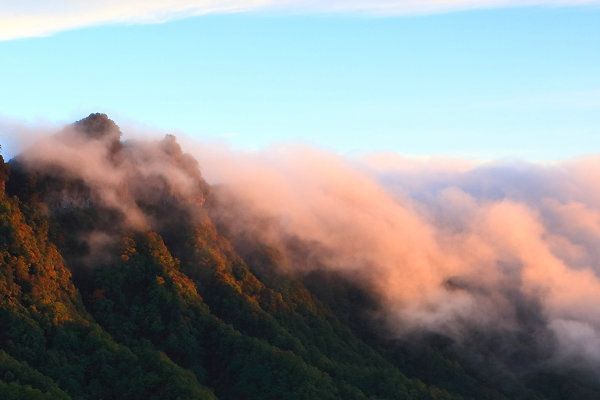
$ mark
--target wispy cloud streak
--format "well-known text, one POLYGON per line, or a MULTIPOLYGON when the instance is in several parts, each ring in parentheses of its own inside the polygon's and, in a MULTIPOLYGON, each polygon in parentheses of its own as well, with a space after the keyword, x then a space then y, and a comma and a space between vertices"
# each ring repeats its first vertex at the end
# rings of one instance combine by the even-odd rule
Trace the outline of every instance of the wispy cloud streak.
POLYGON ((599 0, 453 0, 354 0, 346 1, 338 0, 320 1, 298 0, 230 0, 225 1, 207 0, 153 0, 149 1, 137 0, 120 1, 112 0, 93 0, 87 1, 55 0, 51 4, 38 0, 10 0, 0 2, 0 40, 9 40, 28 37, 44 36, 62 31, 90 26, 119 23, 158 23, 181 18, 206 14, 252 12, 299 13, 340 13, 351 14, 355 13, 385 16, 435 13, 486 8, 528 6, 576 6, 600 4, 599 0))

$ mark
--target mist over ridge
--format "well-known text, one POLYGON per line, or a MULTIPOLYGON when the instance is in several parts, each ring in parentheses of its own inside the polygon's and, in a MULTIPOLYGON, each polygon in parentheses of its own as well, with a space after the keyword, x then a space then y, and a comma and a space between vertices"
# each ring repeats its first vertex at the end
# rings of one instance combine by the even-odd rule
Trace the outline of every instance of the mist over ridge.
MULTIPOLYGON (((581 358, 596 365, 600 359, 599 314, 595 306, 600 300, 600 254, 595 244, 600 237, 600 198, 595 183, 600 175, 600 164, 597 157, 547 165, 518 162, 490 163, 461 168, 399 158, 395 167, 377 168, 375 159, 362 163, 317 149, 284 146, 249 154, 239 154, 220 148, 198 146, 188 149, 217 186, 215 196, 230 207, 209 210, 235 235, 256 238, 282 250, 288 261, 287 268, 304 272, 319 267, 343 272, 366 284, 382 302, 382 316, 398 334, 420 329, 442 331, 460 338, 463 332, 472 328, 511 331, 523 328, 521 308, 533 307, 542 325, 538 328, 550 330, 561 344, 558 357, 581 358), (306 254, 295 254, 288 244, 291 238, 307 243, 306 254)), ((183 153, 172 135, 160 141, 121 141, 119 128, 104 116, 95 115, 77 123, 57 135, 44 137, 24 152, 21 160, 34 169, 59 168, 61 173, 82 180, 102 205, 120 212, 125 223, 137 229, 149 229, 155 216, 145 214, 139 204, 170 200, 178 201, 191 209, 202 208, 204 183, 191 156, 183 153)))
MULTIPOLYGON (((91 285, 87 273, 128 258, 118 252, 138 235, 150 235, 149 243, 164 240, 164 245, 149 244, 154 255, 162 260, 171 260, 159 252, 171 251, 176 261, 164 261, 203 283, 208 273, 193 263, 207 258, 226 269, 245 264, 260 279, 278 281, 280 275, 311 282, 312 275, 331 274, 364 292, 372 302, 357 319, 372 325, 373 334, 389 340, 418 344, 430 335, 448 338, 472 365, 485 365, 488 359, 500 360, 498 370, 517 379, 541 371, 550 370, 596 377, 600 358, 600 253, 596 244, 600 238, 600 158, 594 157, 544 164, 515 161, 478 163, 467 160, 419 159, 387 154, 352 159, 319 149, 289 145, 248 152, 235 151, 222 146, 185 141, 181 146, 172 134, 160 139, 124 139, 120 128, 104 114, 93 114, 58 131, 35 136, 11 162, 7 191, 59 224, 75 229, 56 239, 79 285, 91 285), (81 212, 84 224, 72 225, 81 212), (272 270, 256 261, 264 258, 272 270)), ((319 280, 320 291, 335 298, 335 286, 319 280)), ((194 292, 186 278, 178 277, 177 286, 194 292)), ((211 288, 198 284, 200 295, 211 288)))

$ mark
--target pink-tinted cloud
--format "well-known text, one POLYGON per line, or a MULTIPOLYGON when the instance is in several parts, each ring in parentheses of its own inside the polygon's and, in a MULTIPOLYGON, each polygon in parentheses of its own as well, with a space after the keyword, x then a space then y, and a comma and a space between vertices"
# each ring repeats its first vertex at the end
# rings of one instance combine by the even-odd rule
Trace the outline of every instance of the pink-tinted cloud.
POLYGON ((453 0, 369 0, 329 0, 325 1, 293 0, 229 0, 225 1, 207 0, 130 0, 126 1, 106 0, 71 1, 63 0, 55 0, 51 4, 38 0, 8 0, 0 3, 0 41, 35 36, 43 36, 61 31, 89 26, 119 23, 158 23, 170 20, 199 15, 221 13, 258 12, 262 11, 284 13, 356 13, 376 15, 397 15, 424 14, 484 8, 527 6, 574 6, 598 4, 598 0, 453 0))
MULTIPOLYGON (((512 332, 523 328, 523 304, 534 304, 529 310, 561 343, 557 357, 569 360, 576 356, 598 365, 600 356, 589 349, 600 342, 600 256, 596 243, 600 243, 600 157, 544 164, 521 162, 489 162, 440 159, 412 159, 389 155, 350 159, 317 149, 287 145, 254 152, 231 151, 224 147, 190 142, 182 147, 195 156, 220 205, 211 211, 233 234, 280 248, 286 263, 283 267, 300 273, 321 268, 342 273, 371 289, 382 305, 381 316, 396 334, 425 330, 442 332, 460 339, 470 329, 512 332), (302 248, 289 246, 291 242, 303 244, 302 248)), ((91 139, 71 135, 68 130, 60 136, 40 138, 24 152, 23 159, 32 167, 56 165, 87 183, 103 205, 121 211, 132 228, 152 227, 152 219, 138 205, 155 191, 146 185, 157 178, 168 183, 168 191, 190 208, 203 207, 197 196, 202 192, 190 157, 184 164, 174 164, 171 155, 177 146, 171 137, 161 141, 125 141, 122 159, 111 159, 111 145, 104 139, 91 139)), ((107 237, 95 235, 91 240, 103 242, 107 237)))

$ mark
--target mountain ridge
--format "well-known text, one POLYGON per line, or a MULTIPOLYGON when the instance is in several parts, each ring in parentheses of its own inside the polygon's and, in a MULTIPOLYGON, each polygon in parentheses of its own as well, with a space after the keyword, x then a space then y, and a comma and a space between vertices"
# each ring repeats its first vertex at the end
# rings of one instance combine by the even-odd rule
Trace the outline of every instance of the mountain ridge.
POLYGON ((46 156, 31 164, 25 155, 6 163, 0 158, 0 299, 0 394, 6 398, 139 399, 510 399, 599 398, 600 387, 584 377, 550 369, 513 375, 502 363, 479 368, 448 338, 428 334, 418 338, 390 338, 370 315, 378 303, 361 284, 335 273, 315 270, 307 274, 294 274, 282 268, 277 250, 251 238, 235 238, 221 225, 213 211, 219 202, 203 179, 197 161, 183 152, 173 135, 153 142, 122 142, 120 128, 104 114, 93 114, 66 128, 66 136, 57 138, 66 149, 57 157, 46 156), (99 170, 76 171, 67 156, 79 151, 70 145, 71 135, 81 135, 97 158, 90 160, 99 170))

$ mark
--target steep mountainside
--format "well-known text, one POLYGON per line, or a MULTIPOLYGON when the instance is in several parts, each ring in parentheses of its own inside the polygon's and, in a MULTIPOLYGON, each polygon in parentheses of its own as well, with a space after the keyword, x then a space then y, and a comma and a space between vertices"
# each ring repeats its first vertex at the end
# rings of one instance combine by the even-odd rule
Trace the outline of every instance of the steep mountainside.
MULTIPOLYGON (((280 256, 277 249, 231 236, 211 212, 217 201, 202 176, 195 160, 183 152, 172 135, 151 144, 120 141, 120 129, 103 114, 92 114, 54 137, 66 151, 33 159, 25 154, 6 164, 0 157, 0 399, 582 399, 600 399, 600 387, 591 378, 548 370, 515 372, 508 369, 502 359, 483 352, 477 361, 441 335, 391 339, 370 315, 377 303, 364 288, 334 273, 314 272, 298 276, 279 268, 280 256), (99 158, 86 160, 87 167, 74 171, 71 161, 83 147, 99 158)), ((526 338, 519 338, 522 357, 535 357, 526 338)))

